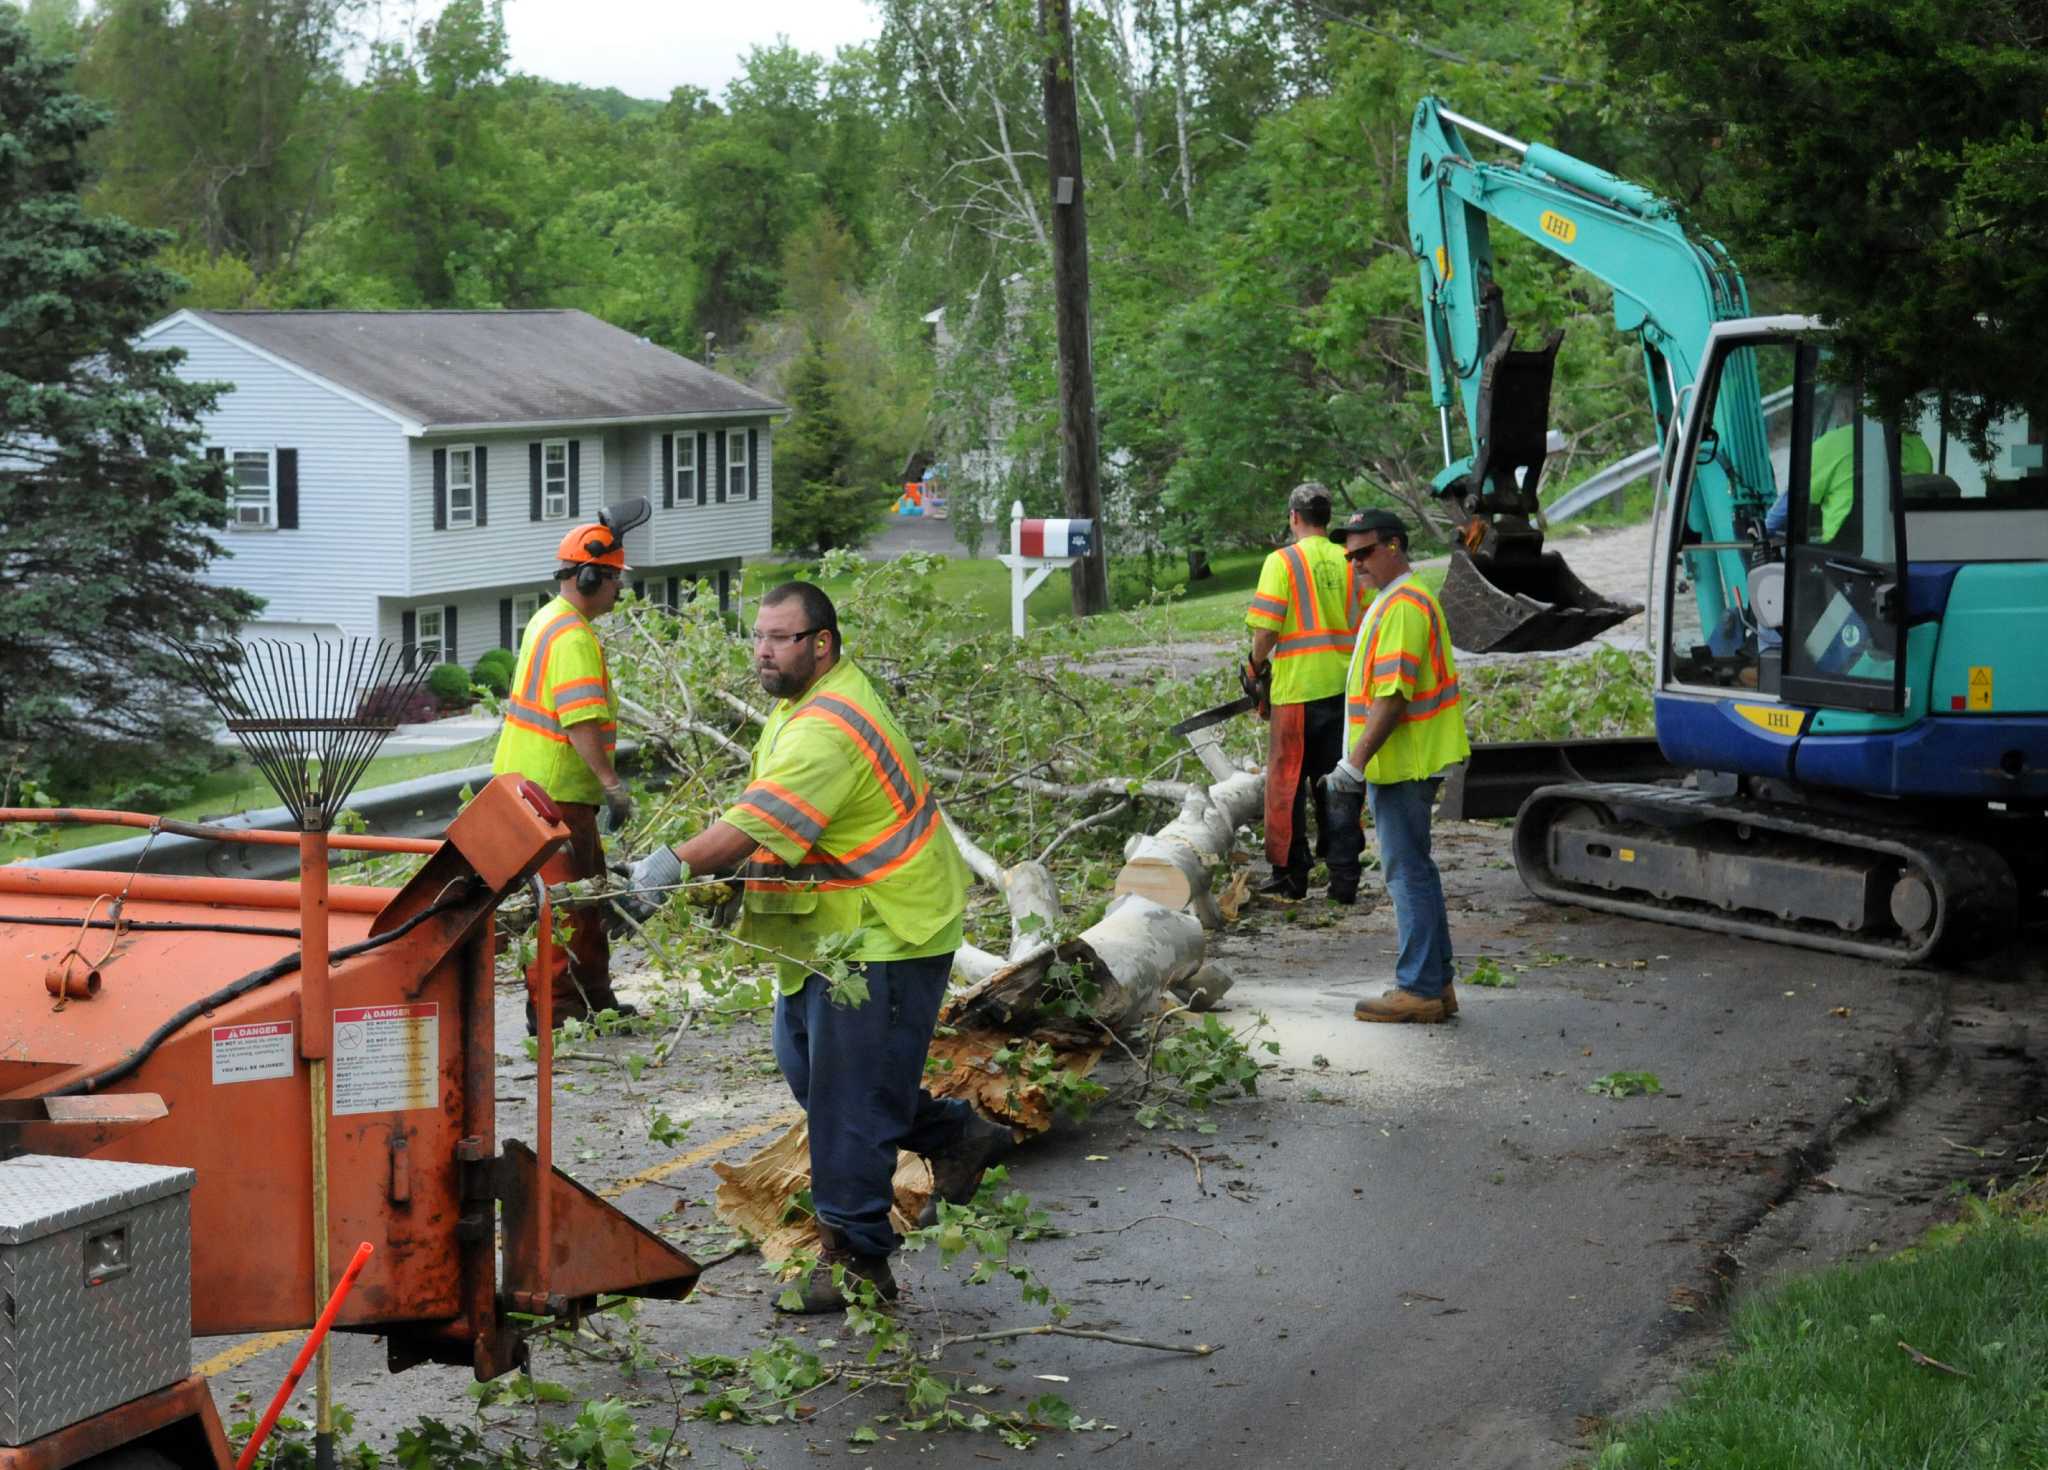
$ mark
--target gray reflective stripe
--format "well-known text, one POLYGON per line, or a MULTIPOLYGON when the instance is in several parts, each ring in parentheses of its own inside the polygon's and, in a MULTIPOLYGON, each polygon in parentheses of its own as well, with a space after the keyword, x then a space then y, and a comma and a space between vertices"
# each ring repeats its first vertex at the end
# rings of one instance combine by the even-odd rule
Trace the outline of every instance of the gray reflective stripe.
POLYGON ((740 807, 751 807, 807 845, 815 843, 824 833, 824 824, 798 808, 782 796, 757 784, 748 788, 736 804, 740 807))
POLYGON ((563 727, 553 714, 516 696, 511 696, 507 699, 511 710, 524 723, 552 733, 559 733, 563 727))
POLYGON ((748 882, 815 883, 845 887, 863 885, 882 877, 886 871, 916 851, 929 837, 938 820, 938 808, 935 802, 924 801, 889 833, 854 860, 842 860, 814 853, 804 862, 789 866, 751 863, 746 871, 748 882))
POLYGON ((1458 679, 1454 676, 1444 684, 1422 697, 1409 701, 1404 718, 1417 719, 1433 714, 1446 705, 1457 700, 1459 693, 1458 679))
POLYGON ((1352 645, 1353 639, 1352 634, 1340 632, 1312 632, 1289 635, 1279 639, 1277 650, 1288 654, 1329 650, 1338 651, 1348 651, 1352 645))
POLYGON ((559 686, 553 693, 558 706, 571 702, 575 699, 584 697, 607 698, 608 692, 604 679, 590 679, 577 681, 559 686))
POLYGON ((893 755, 893 746, 857 705, 838 696, 827 695, 816 698, 791 719, 828 712, 844 720, 867 746, 870 765, 895 796, 899 810, 909 814, 920 799, 907 773, 893 755))

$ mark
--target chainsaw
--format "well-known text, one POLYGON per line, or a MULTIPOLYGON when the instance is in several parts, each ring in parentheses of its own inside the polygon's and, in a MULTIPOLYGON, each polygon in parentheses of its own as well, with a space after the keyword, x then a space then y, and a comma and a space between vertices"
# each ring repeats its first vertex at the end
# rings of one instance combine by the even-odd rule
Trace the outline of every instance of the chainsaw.
POLYGON ((1196 713, 1169 727, 1169 733, 1176 736, 1186 736, 1226 721, 1242 713, 1255 710, 1262 720, 1270 715, 1270 665, 1259 667, 1248 661, 1237 670, 1240 686, 1246 692, 1237 699, 1196 713))

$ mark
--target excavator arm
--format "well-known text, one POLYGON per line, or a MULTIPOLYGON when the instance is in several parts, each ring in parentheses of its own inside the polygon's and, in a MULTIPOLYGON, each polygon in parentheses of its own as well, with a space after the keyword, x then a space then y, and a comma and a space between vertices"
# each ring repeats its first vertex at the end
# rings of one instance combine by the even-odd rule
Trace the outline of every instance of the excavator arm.
MULTIPOLYGON (((1463 529, 1443 598, 1457 645, 1470 651, 1523 651, 1574 647, 1641 610, 1591 593, 1543 543, 1538 496, 1545 453, 1550 383, 1561 332, 1537 349, 1518 348, 1494 267, 1489 227, 1496 218, 1610 286, 1617 328, 1640 340, 1648 394, 1662 443, 1671 444, 1673 420, 1685 413, 1711 326, 1750 315, 1746 286, 1719 244, 1687 235, 1669 201, 1546 145, 1515 140, 1425 98, 1412 119, 1409 161, 1409 228, 1418 262, 1432 396, 1441 414, 1445 463, 1432 488, 1456 509, 1463 529), (1512 163, 1474 159, 1468 133, 1516 155, 1512 163), (1455 456, 1451 420, 1454 406, 1465 423, 1471 452, 1455 456)), ((1688 511, 1699 542, 1727 546, 1744 536, 1776 496, 1755 369, 1745 359, 1724 372, 1713 408, 1712 463, 1702 463, 1688 511)), ((1701 552, 1693 565, 1702 615, 1711 628, 1741 596, 1745 565, 1739 553, 1701 552)))

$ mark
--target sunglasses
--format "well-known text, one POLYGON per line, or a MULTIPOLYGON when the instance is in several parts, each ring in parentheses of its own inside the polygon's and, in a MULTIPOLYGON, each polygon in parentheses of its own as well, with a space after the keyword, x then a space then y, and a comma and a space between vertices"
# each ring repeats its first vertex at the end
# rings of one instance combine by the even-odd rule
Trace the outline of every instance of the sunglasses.
POLYGON ((1369 544, 1352 546, 1346 552, 1347 559, 1353 561, 1362 561, 1384 547, 1386 543, 1374 542, 1369 544))

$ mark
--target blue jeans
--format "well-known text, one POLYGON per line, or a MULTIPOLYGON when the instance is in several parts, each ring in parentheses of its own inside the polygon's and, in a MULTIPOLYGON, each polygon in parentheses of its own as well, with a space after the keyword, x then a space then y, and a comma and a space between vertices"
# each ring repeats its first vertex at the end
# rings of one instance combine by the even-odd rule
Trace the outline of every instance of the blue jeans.
POLYGON ((833 1004, 825 979, 812 974, 798 993, 777 998, 771 1038, 777 1062, 795 1098, 808 1114, 812 1197, 818 1220, 837 1229, 859 1255, 887 1256, 900 1242, 889 1221, 898 1149, 930 1157, 952 1145, 966 1129, 973 1110, 963 1099, 936 1100, 922 1086, 924 1065, 952 961, 949 955, 864 964, 869 998, 857 1008, 833 1004))
POLYGON ((1454 976, 1452 945, 1439 871, 1430 853, 1430 822, 1439 779, 1431 778, 1388 784, 1367 784, 1367 792, 1380 850, 1382 872, 1395 907, 1398 941, 1396 980, 1399 987, 1426 999, 1437 999, 1454 976))

